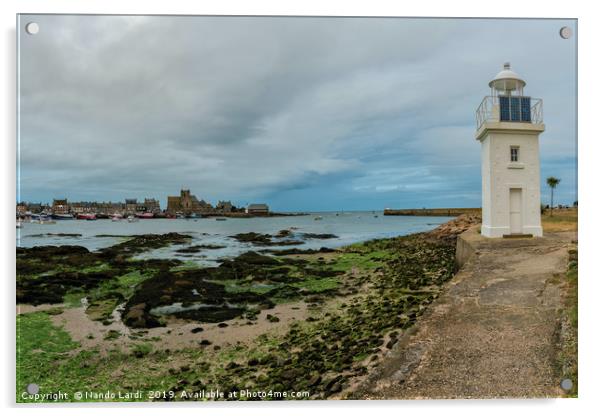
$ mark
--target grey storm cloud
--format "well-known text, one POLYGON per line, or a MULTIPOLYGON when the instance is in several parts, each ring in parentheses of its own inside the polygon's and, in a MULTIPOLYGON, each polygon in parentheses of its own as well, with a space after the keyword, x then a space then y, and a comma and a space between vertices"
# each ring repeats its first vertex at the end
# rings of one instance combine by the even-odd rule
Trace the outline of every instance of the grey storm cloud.
POLYGON ((474 138, 474 110, 488 90, 487 83, 508 59, 527 80, 527 92, 544 99, 547 132, 542 138, 542 160, 571 176, 570 158, 575 158, 575 44, 556 35, 560 25, 573 25, 573 21, 357 18, 177 17, 24 15, 20 21, 20 188, 22 200, 53 198, 121 200, 127 196, 163 198, 185 185, 203 198, 245 200, 271 197, 284 208, 295 209, 277 197, 293 191, 320 194, 319 188, 332 190, 324 203, 372 198, 377 205, 411 198, 421 192, 464 196, 465 204, 479 204, 479 150, 474 138), (41 31, 33 37, 21 31, 28 21, 37 21, 41 31))

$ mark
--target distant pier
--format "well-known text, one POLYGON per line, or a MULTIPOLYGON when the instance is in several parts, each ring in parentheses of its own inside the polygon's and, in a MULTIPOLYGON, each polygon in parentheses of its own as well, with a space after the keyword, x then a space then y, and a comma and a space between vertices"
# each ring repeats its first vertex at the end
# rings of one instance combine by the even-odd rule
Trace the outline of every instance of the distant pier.
POLYGON ((481 208, 423 208, 421 209, 385 209, 382 215, 401 216, 448 216, 453 217, 458 216, 463 214, 476 215, 481 215, 481 208))

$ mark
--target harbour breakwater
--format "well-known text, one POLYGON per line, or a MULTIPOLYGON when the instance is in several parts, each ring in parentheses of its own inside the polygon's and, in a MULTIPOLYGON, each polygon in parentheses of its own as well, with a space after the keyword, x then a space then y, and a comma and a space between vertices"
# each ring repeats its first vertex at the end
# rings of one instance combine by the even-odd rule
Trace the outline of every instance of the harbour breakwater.
POLYGON ((181 392, 216 389, 228 392, 246 389, 257 391, 307 391, 309 399, 343 397, 370 371, 439 294, 441 286, 453 276, 455 269, 455 242, 457 235, 475 223, 476 218, 460 217, 430 232, 364 242, 337 249, 303 250, 275 253, 265 246, 266 236, 252 236, 258 249, 223 262, 218 267, 193 267, 175 259, 136 259, 136 254, 162 246, 187 244, 189 236, 177 233, 133 236, 116 245, 93 252, 76 246, 21 248, 17 250, 17 303, 38 306, 34 312, 20 314, 16 322, 21 345, 17 361, 17 392, 22 391, 29 380, 36 379, 49 391, 66 391, 84 388, 162 390, 174 392, 173 398, 182 397, 181 392), (97 323, 98 333, 91 332, 80 339, 68 329, 71 308, 81 309, 88 320, 97 323), (259 335, 247 342, 241 342, 240 335, 256 328, 259 335), (173 338, 187 338, 191 343, 177 348, 170 348, 173 338), (288 306, 289 314, 278 313, 283 306, 288 306), (217 343, 209 334, 221 335, 217 343))
POLYGON ((481 208, 433 208, 411 209, 388 209, 388 208, 383 211, 383 215, 392 216, 449 216, 472 215, 481 216, 481 208))

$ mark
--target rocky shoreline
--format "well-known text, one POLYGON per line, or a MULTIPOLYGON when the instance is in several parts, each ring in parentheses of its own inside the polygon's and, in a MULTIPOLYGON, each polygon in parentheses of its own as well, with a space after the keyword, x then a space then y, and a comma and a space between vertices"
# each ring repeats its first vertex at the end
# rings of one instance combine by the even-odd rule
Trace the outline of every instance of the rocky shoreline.
MULTIPOLYGON (((162 259, 136 260, 135 255, 154 248, 187 243, 191 237, 176 233, 136 236, 116 245, 94 252, 76 246, 44 247, 17 250, 17 303, 34 305, 51 304, 53 308, 18 315, 18 329, 40 324, 37 331, 20 331, 22 337, 31 338, 32 349, 23 351, 18 358, 18 392, 26 381, 35 376, 46 389, 69 390, 69 386, 112 389, 165 389, 178 393, 192 390, 219 389, 226 392, 244 389, 280 391, 309 391, 309 398, 343 398, 371 370, 439 293, 441 285, 452 277, 454 272, 455 237, 478 221, 478 217, 462 216, 429 232, 388 239, 374 240, 338 249, 308 250, 292 249, 275 257, 269 248, 245 253, 216 267, 190 267, 178 260, 162 259), (112 329, 118 319, 123 331, 114 329, 88 334, 104 346, 104 355, 73 342, 68 331, 52 327, 72 307, 84 308, 87 318, 112 329), (175 350, 166 347, 166 338, 148 335, 160 330, 163 337, 177 337, 182 328, 195 323, 194 344, 175 350), (246 328, 262 327, 261 335, 242 344, 235 336, 246 328), (45 351, 53 362, 39 362, 37 368, 25 364, 38 350, 45 351), (222 334, 225 341, 215 345, 204 334, 209 327, 222 334), (56 351, 56 332, 64 338, 64 351, 56 351), (54 379, 46 370, 57 367, 61 376, 54 379), (78 367, 84 360, 93 371, 83 371, 78 367), (278 313, 280 306, 290 305, 287 315, 278 313), (270 325, 277 326, 280 331, 270 331, 270 325)), ((250 238, 258 246, 269 246, 274 239, 286 240, 289 235, 268 236, 251 233, 238 238, 250 238)), ((313 235, 307 238, 333 238, 329 235, 313 235)))

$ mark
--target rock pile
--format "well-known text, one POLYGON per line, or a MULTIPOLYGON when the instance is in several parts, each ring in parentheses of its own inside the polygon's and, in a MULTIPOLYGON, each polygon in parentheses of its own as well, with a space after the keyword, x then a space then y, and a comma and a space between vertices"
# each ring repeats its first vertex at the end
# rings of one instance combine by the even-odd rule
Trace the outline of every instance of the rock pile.
POLYGON ((452 220, 441 225, 425 235, 442 240, 454 239, 460 234, 474 226, 481 223, 481 216, 473 214, 463 214, 452 220))

